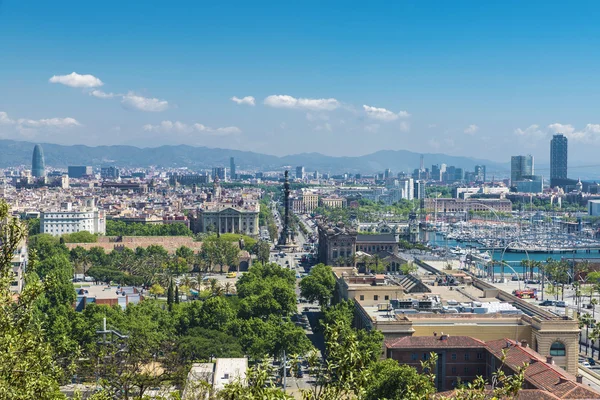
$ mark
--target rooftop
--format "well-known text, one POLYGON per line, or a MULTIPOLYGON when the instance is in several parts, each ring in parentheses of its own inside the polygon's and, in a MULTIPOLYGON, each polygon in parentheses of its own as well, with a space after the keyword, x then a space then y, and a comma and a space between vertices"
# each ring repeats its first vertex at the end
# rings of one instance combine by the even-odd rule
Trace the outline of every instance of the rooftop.
POLYGON ((485 348, 485 342, 468 336, 454 336, 444 335, 440 332, 439 336, 408 336, 384 342, 388 349, 401 348, 428 349, 451 348, 485 348))
POLYGON ((394 234, 375 234, 371 235, 367 234, 358 234, 356 238, 356 243, 389 243, 396 244, 397 242, 394 234))
POLYGON ((503 350, 506 354, 505 364, 512 369, 516 370, 525 364, 529 364, 525 371, 525 378, 527 382, 536 387, 547 391, 555 395, 561 399, 600 399, 600 393, 576 382, 576 378, 561 368, 552 363, 548 363, 546 359, 529 347, 520 345, 519 343, 509 339, 490 341, 486 343, 489 352, 493 354, 498 358, 503 357, 503 350))

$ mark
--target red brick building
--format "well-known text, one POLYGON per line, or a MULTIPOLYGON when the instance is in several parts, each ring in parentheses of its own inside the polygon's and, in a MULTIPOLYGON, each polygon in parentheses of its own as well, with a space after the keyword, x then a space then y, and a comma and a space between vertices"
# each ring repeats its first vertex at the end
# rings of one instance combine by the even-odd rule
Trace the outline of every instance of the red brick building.
POLYGON ((436 353, 438 357, 435 374, 436 378, 435 384, 438 391, 449 390, 455 388, 458 382, 471 382, 478 376, 486 376, 486 360, 487 354, 485 342, 474 338, 463 336, 449 336, 441 333, 435 336, 405 337, 386 342, 386 357, 396 360, 401 364, 411 365, 421 372, 421 361, 427 360, 432 352, 436 353))

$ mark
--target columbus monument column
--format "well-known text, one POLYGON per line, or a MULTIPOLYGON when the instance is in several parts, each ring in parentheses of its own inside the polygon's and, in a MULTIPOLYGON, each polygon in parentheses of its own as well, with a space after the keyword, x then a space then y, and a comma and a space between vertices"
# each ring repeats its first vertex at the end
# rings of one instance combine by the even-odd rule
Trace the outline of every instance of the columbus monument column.
POLYGON ((277 248, 290 251, 295 251, 298 246, 295 242, 293 232, 290 226, 290 211, 289 209, 290 203, 289 199, 290 195, 290 188, 288 175, 288 171, 286 169, 285 173, 284 190, 284 208, 285 212, 283 220, 283 227, 278 240, 277 248))

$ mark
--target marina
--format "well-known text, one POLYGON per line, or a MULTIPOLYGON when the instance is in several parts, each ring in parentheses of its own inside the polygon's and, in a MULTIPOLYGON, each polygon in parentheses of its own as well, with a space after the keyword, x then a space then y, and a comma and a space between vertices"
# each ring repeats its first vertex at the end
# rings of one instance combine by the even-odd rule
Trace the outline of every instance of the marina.
MULTIPOLYGON (((545 262, 549 259, 558 261, 568 259, 596 259, 600 261, 600 241, 597 233, 581 222, 570 222, 539 216, 535 219, 533 215, 529 220, 507 221, 459 221, 452 223, 440 222, 428 225, 427 234, 428 243, 441 258, 456 259, 478 276, 503 276, 523 277, 532 273, 523 261, 534 261, 545 262)), ((533 268, 533 274, 538 275, 537 268, 533 268)))

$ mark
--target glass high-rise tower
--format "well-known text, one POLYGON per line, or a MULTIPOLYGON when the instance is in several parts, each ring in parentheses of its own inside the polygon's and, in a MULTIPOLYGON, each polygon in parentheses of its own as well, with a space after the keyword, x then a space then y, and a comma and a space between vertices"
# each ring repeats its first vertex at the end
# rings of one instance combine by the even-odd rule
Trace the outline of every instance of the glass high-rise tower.
POLYGON ((568 140, 563 134, 555 134, 551 140, 550 153, 550 179, 567 179, 568 146, 568 140))
POLYGON ((528 155, 524 156, 511 156, 511 185, 516 186, 516 182, 520 181, 524 179, 524 177, 531 176, 534 174, 534 159, 532 155, 528 155))
POLYGON ((40 144, 36 144, 33 151, 32 164, 32 177, 45 177, 45 163, 43 150, 40 144))

